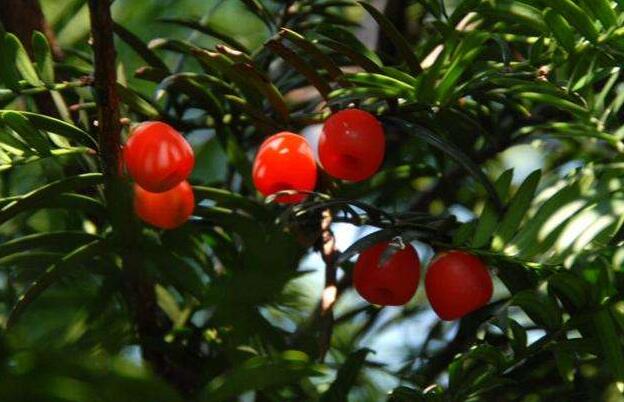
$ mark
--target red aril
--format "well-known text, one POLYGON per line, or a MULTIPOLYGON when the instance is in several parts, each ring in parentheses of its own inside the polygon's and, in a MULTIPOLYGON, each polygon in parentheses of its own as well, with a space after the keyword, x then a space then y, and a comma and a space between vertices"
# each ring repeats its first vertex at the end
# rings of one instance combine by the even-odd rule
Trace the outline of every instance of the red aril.
POLYGON ((493 285, 490 274, 486 266, 480 259, 473 255, 462 251, 451 251, 441 254, 434 259, 427 272, 425 281, 426 293, 432 307, 442 320, 454 320, 462 317, 486 305, 492 297, 493 285))
POLYGON ((352 181, 359 181, 367 179, 376 173, 383 162, 385 151, 385 135, 382 126, 375 116, 362 110, 356 109, 348 109, 339 112, 328 118, 324 125, 319 141, 318 153, 321 165, 328 174, 336 178, 352 181))
MULTIPOLYGON (((254 161, 252 174, 255 187, 263 196, 268 196, 284 190, 311 191, 315 188, 317 177, 317 167, 312 150, 303 136, 288 132, 281 132, 266 139, 260 147, 254 161)), ((275 200, 281 203, 297 203, 306 198, 307 194, 294 194, 292 195, 281 195, 275 200)))
POLYGON ((420 277, 420 262, 416 250, 409 244, 402 249, 389 250, 389 247, 396 247, 388 242, 383 242, 375 245, 361 253, 356 263, 353 273, 353 279, 354 287, 363 298, 373 304, 392 306, 402 305, 408 303, 414 295, 417 289, 420 277))
POLYGON ((150 192, 137 185, 134 186, 134 208, 137 215, 144 221, 156 227, 164 229, 172 229, 180 226, 186 222, 193 212, 195 200, 192 188, 187 181, 183 181, 176 186, 168 191, 157 193, 150 192))
POLYGON ((191 147, 181 134, 167 124, 160 122, 146 122, 139 125, 134 129, 123 150, 123 158, 128 172, 135 182, 144 189, 151 192, 161 192, 169 190, 188 178, 194 166, 194 155, 191 147))

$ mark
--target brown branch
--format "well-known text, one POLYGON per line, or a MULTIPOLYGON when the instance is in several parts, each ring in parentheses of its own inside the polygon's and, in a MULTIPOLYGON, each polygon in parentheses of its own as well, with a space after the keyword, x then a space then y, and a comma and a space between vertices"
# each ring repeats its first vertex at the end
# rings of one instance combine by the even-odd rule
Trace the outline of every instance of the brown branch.
POLYGON ((165 346, 164 338, 171 328, 171 324, 158 305, 153 282, 145 270, 143 264, 139 241, 140 237, 140 228, 134 215, 132 205, 132 193, 128 181, 119 175, 122 124, 120 119, 119 98, 116 88, 116 52, 113 39, 113 23, 110 10, 111 0, 89 0, 89 5, 93 43, 95 71, 94 83, 96 95, 97 113, 97 125, 99 133, 99 149, 102 168, 106 178, 105 194, 113 226, 113 240, 120 251, 122 259, 125 288, 124 295, 128 308, 133 315, 137 334, 145 359, 150 363, 155 372, 186 395, 193 393, 197 388, 199 381, 199 373, 187 367, 180 360, 185 358, 184 353, 169 355, 168 351, 173 345, 165 346))
MULTIPOLYGON (((62 51, 51 28, 46 21, 42 11, 38 0, 0 0, 0 21, 5 30, 16 35, 23 44, 27 51, 32 57, 32 35, 34 31, 39 31, 45 34, 52 49, 53 55, 56 60, 62 60, 64 56, 62 51)), ((58 116, 58 111, 50 94, 47 92, 37 94, 33 97, 40 113, 52 116, 58 116)))
POLYGON ((31 53, 32 49, 31 38, 33 31, 37 30, 45 34, 51 46, 54 57, 58 60, 63 60, 63 53, 50 26, 46 21, 42 11, 38 0, 0 0, 0 20, 6 31, 14 33, 23 43, 28 52, 31 53))
POLYGON ((337 271, 336 262, 339 253, 336 247, 335 237, 331 229, 332 217, 332 212, 328 209, 322 212, 321 227, 321 255, 325 264, 325 284, 321 299, 319 315, 320 319, 321 329, 319 340, 319 356, 322 361, 330 347, 333 331, 334 318, 333 309, 338 296, 338 288, 336 282, 337 271))
POLYGON ((121 132, 122 126, 120 122, 119 96, 117 92, 116 55, 113 39, 113 24, 110 9, 110 0, 90 0, 89 3, 95 67, 94 82, 98 115, 98 128, 99 134, 100 154, 105 175, 113 180, 117 178, 119 170, 119 161, 121 145, 121 132))

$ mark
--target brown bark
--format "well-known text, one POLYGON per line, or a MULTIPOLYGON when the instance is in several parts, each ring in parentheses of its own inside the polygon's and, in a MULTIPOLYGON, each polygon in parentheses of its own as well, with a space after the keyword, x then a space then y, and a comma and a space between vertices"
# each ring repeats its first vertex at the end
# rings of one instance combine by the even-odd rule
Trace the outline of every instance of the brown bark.
POLYGON ((54 33, 45 19, 38 0, 0 0, 0 20, 6 31, 12 32, 20 38, 29 53, 31 52, 31 40, 32 32, 36 30, 44 33, 48 39, 52 48, 54 56, 58 61, 64 57, 62 51, 56 40, 54 33))
MULTIPOLYGON (((46 21, 42 11, 38 0, 0 0, 0 21, 5 30, 15 34, 23 44, 28 52, 32 55, 32 35, 34 31, 39 31, 45 34, 50 44, 54 56, 57 61, 63 59, 63 53, 55 37, 54 33, 46 21)), ((38 108, 41 113, 52 116, 58 116, 58 112, 50 94, 46 92, 33 96, 38 108)))
POLYGON ((95 66, 94 81, 98 114, 99 148, 102 169, 107 179, 105 192, 113 227, 113 240, 121 253, 125 288, 124 295, 127 306, 134 320, 136 333, 145 359, 156 373, 184 394, 190 394, 195 391, 199 380, 198 373, 186 366, 176 353, 171 353, 172 345, 165 345, 164 338, 172 326, 158 305, 153 282, 144 268, 139 241, 141 235, 132 206, 132 193, 126 180, 119 176, 119 163, 122 125, 120 121, 119 96, 117 92, 116 55, 113 38, 113 24, 110 8, 111 0, 89 0, 89 4, 95 66))
MULTIPOLYGON (((405 35, 407 30, 406 11, 408 4, 408 0, 388 0, 384 10, 385 15, 396 27, 399 31, 405 35)), ((393 58, 397 56, 397 49, 388 38, 384 36, 383 32, 379 32, 379 36, 377 42, 377 49, 382 56, 389 56, 393 58)))
POLYGON ((330 210, 325 210, 322 215, 321 226, 321 255, 325 264, 325 283, 320 306, 320 310, 321 328, 319 342, 319 352, 321 361, 323 360, 330 347, 333 331, 334 319, 333 308, 338 296, 338 290, 336 281, 337 275, 336 259, 338 258, 338 252, 335 237, 331 229, 332 215, 330 210))

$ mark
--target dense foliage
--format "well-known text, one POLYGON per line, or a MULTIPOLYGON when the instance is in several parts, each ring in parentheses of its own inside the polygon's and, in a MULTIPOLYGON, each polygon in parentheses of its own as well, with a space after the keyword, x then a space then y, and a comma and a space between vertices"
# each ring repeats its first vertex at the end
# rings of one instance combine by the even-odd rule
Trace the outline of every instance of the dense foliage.
MULTIPOLYGON (((0 321, 0 401, 339 401, 620 401, 624 390, 624 229, 624 83, 620 66, 624 60, 624 1, 601 0, 390 0, 384 9, 348 0, 221 0, 188 7, 189 2, 161 1, 115 2, 115 18, 132 9, 113 25, 107 23, 108 0, 43 2, 52 30, 61 33, 90 11, 93 30, 54 39, 51 32, 2 32, 0 43, 0 321), (297 132, 325 120, 331 113, 354 105, 378 116, 387 132, 387 151, 382 170, 371 179, 353 184, 324 178, 304 203, 286 207, 260 197, 251 181, 251 163, 261 141, 282 130, 297 132), (351 275, 355 255, 375 244, 398 236, 417 245, 425 272, 430 253, 451 249, 464 249, 486 261, 497 279, 494 299, 485 307, 455 322, 433 320, 422 286, 410 304, 398 309, 367 305, 352 292, 351 275), (128 179, 118 176, 119 132, 145 120, 163 120, 185 134, 194 147, 197 162, 191 180, 197 202, 193 218, 178 230, 158 230, 135 219, 128 179), (370 340, 399 327, 401 355, 390 363, 377 360, 370 340), (344 250, 333 250, 332 243, 346 225, 376 229, 344 250), (310 284, 309 253, 323 254, 326 292, 310 284), (539 154, 541 169, 525 174, 507 167, 514 151, 519 169, 539 154), (362 43, 354 32, 380 29, 377 49, 362 43), (335 305, 320 302, 335 285, 338 297, 335 305), (115 61, 111 46, 113 35, 121 56, 115 61), (222 8, 229 8, 229 25, 223 22, 222 8)), ((3 7, 0 16, 7 30, 19 10, 3 7)))

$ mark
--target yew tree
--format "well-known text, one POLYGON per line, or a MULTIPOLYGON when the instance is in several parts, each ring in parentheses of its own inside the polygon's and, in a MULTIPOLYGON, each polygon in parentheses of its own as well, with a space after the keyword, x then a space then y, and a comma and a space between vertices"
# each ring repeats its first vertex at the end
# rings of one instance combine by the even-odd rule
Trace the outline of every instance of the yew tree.
POLYGON ((624 0, 589 0, 0 0, 0 402, 227 402, 598 401, 624 401, 624 74, 624 0))

